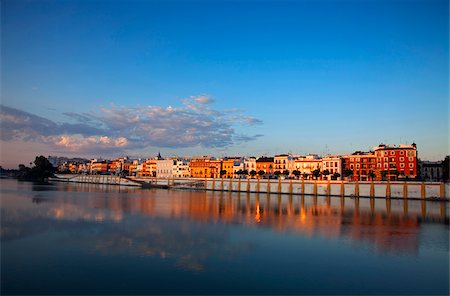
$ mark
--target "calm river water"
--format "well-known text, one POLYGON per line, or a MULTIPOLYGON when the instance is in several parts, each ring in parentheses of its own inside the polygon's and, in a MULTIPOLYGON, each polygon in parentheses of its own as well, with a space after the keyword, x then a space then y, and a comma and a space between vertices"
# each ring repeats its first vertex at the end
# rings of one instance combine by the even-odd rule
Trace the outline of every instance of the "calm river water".
POLYGON ((449 228, 448 203, 436 202, 326 197, 211 192, 151 190, 95 185, 56 183, 49 186, 1 179, 1 294, 397 294, 449 294, 449 228))

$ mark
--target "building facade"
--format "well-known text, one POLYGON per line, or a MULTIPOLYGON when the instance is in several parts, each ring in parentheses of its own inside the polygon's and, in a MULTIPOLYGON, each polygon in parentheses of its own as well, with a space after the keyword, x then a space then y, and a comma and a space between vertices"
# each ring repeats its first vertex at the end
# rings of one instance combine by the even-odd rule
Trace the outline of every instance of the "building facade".
POLYGON ((265 175, 272 175, 274 172, 274 158, 272 157, 259 157, 256 161, 256 172, 259 173, 259 171, 264 171, 265 175))
POLYGON ((310 154, 306 156, 301 156, 297 157, 294 161, 294 169, 300 171, 302 179, 312 179, 312 173, 316 170, 321 170, 322 160, 318 155, 314 154, 310 154))
POLYGON ((411 179, 416 178, 418 174, 417 157, 417 151, 416 144, 414 143, 411 145, 406 145, 402 144, 398 145, 393 145, 381 144, 373 148, 377 161, 377 169, 379 170, 381 179, 397 180, 398 179, 411 179))
POLYGON ((420 174, 420 178, 425 181, 442 181, 443 179, 443 162, 441 161, 420 161, 419 164, 420 174))
POLYGON ((342 157, 340 156, 327 156, 323 158, 322 157, 322 161, 321 168, 324 179, 330 180, 332 179, 337 180, 341 180, 343 171, 342 173, 343 164, 342 157), (326 170, 329 174, 327 175, 323 174, 326 170))
POLYGON ((357 151, 350 155, 343 155, 343 175, 347 170, 351 170, 352 174, 349 176, 344 177, 351 180, 359 180, 364 181, 380 179, 380 171, 377 167, 377 159, 376 155, 372 152, 365 152, 357 151))
POLYGON ((292 155, 285 154, 281 154, 279 155, 275 155, 274 160, 274 172, 277 171, 281 173, 285 171, 288 171, 290 175, 295 168, 295 161, 292 155))
POLYGON ((200 178, 219 178, 221 169, 221 161, 214 158, 204 157, 199 158, 195 158, 191 159, 190 164, 190 171, 191 177, 200 178))

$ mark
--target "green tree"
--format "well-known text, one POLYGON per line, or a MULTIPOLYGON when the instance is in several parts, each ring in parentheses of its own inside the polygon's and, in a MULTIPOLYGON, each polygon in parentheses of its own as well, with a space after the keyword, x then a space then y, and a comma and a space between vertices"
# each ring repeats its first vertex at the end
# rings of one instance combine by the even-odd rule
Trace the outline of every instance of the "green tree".
POLYGON ((323 175, 326 177, 329 175, 330 175, 330 171, 327 169, 323 171, 322 174, 323 175))
POLYGON ((281 173, 280 171, 275 171, 274 174, 278 179, 281 173))
POLYGON ((220 172, 220 176, 223 177, 223 175, 224 175, 228 172, 225 170, 221 170, 220 172))
POLYGON ((263 170, 259 170, 258 173, 258 174, 261 178, 265 173, 265 171, 263 170))
POLYGON ((34 165, 31 169, 22 164, 19 165, 19 174, 18 178, 21 180, 30 181, 46 181, 46 179, 54 175, 55 169, 51 163, 49 162, 47 158, 41 155, 35 158, 34 165))
POLYGON ((317 169, 312 172, 312 176, 317 180, 318 178, 321 174, 320 169, 317 169))
POLYGON ((301 174, 302 173, 298 170, 295 170, 292 172, 294 176, 298 179, 299 179, 299 177, 301 174))
POLYGON ((250 173, 250 174, 253 178, 257 173, 255 170, 251 170, 250 173))
POLYGON ((371 170, 368 174, 368 178, 369 176, 372 181, 373 181, 376 176, 376 174, 372 171, 371 170))
POLYGON ((343 173, 344 177, 348 178, 353 175, 353 170, 349 169, 344 169, 343 173))
POLYGON ((336 172, 332 175, 331 179, 334 180, 336 180, 342 175, 337 172, 336 172))

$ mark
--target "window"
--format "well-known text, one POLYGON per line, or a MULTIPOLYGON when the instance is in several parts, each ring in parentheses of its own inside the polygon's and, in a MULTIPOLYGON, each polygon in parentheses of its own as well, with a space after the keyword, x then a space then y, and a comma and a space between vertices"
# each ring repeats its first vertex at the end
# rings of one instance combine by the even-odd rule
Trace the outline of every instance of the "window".
POLYGON ((390 152, 391 155, 395 155, 395 152, 393 151, 390 152))
POLYGON ((381 168, 381 164, 379 162, 377 165, 377 168, 381 168))
POLYGON ((414 167, 414 164, 413 163, 409 163, 409 167, 412 168, 414 167))
POLYGON ((384 158, 384 162, 388 162, 388 158, 384 158))
POLYGON ((400 157, 400 161, 403 162, 404 161, 404 157, 400 157))
POLYGON ((384 167, 385 170, 386 168, 387 170, 388 166, 385 162, 384 167))
POLYGON ((393 162, 395 161, 395 158, 390 158, 390 161, 393 162))
POLYGON ((400 166, 402 169, 404 167, 404 163, 401 163, 400 166))
POLYGON ((388 152, 386 151, 385 150, 384 155, 388 155, 388 152))
POLYGON ((409 171, 411 176, 412 175, 414 174, 414 171, 412 170, 409 171))
POLYGON ((359 169, 360 165, 358 164, 357 163, 356 168, 359 169))
POLYGON ((350 166, 350 169, 353 169, 354 167, 352 163, 350 166))
POLYGON ((410 157, 408 158, 411 163, 413 161, 413 157, 410 157))
POLYGON ((404 155, 404 151, 400 151, 400 155, 404 155))

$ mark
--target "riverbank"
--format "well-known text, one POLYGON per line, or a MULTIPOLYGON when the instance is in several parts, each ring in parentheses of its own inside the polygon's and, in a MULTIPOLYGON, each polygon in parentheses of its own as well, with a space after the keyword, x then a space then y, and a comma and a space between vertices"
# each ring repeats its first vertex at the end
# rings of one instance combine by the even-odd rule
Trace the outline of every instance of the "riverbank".
POLYGON ((394 181, 386 182, 378 181, 374 182, 364 181, 335 181, 313 180, 293 180, 249 179, 222 179, 208 178, 204 179, 194 178, 179 178, 165 179, 149 178, 129 177, 125 178, 116 176, 104 175, 57 175, 56 178, 50 178, 51 181, 55 181, 96 184, 128 186, 133 186, 145 188, 176 189, 240 192, 255 193, 271 193, 280 194, 303 195, 335 196, 346 197, 389 198, 440 200, 449 201, 450 184, 441 182, 404 182, 394 181))

